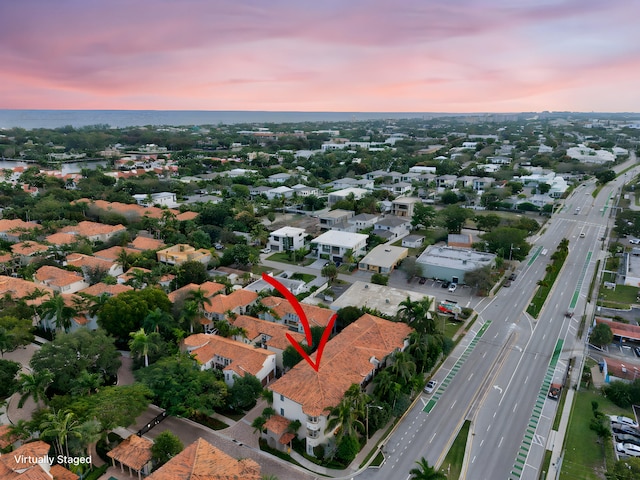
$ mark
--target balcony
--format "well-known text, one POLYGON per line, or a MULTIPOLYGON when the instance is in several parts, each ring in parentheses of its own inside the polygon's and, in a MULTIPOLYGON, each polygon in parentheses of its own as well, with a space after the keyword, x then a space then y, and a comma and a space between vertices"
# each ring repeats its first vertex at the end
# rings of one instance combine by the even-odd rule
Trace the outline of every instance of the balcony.
POLYGON ((316 432, 320 430, 320 425, 317 423, 315 423, 307 422, 306 425, 308 431, 311 431, 316 432))
POLYGON ((316 431, 307 430, 307 439, 315 439, 319 438, 319 433, 320 432, 316 431))

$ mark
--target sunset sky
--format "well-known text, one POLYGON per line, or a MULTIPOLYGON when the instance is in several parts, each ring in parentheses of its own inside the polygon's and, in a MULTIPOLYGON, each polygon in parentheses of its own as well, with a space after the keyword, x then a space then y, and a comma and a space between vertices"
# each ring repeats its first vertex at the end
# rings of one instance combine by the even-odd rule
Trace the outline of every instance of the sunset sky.
POLYGON ((0 109, 108 109, 449 112, 502 112, 559 110, 586 111, 640 111, 640 1, 632 0, 109 0, 0 0, 0 109))

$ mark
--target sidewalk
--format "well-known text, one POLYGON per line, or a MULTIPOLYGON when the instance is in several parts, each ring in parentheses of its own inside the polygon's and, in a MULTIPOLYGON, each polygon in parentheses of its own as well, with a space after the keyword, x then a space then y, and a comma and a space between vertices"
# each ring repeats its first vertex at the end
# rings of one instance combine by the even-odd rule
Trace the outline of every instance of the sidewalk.
POLYGON ((558 469, 561 469, 561 461, 558 465, 558 460, 560 460, 572 407, 575 393, 573 389, 569 388, 566 392, 566 396, 558 431, 552 431, 550 436, 553 440, 551 462, 549 466, 549 470, 546 477, 547 480, 556 480, 558 477, 558 469))

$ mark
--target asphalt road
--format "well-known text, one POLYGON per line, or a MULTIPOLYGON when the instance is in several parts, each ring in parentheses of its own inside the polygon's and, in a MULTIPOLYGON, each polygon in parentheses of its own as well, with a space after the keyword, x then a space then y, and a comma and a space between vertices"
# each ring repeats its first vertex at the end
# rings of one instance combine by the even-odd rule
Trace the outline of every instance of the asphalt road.
POLYGON ((417 460, 423 457, 431 464, 446 468, 442 462, 465 419, 472 422, 462 478, 471 480, 516 479, 538 479, 545 450, 560 440, 550 433, 558 402, 547 398, 548 385, 563 378, 570 358, 577 357, 576 365, 580 364, 584 346, 576 336, 596 262, 603 252, 604 242, 600 240, 614 223, 609 215, 620 186, 635 173, 630 172, 603 188, 595 200, 591 194, 595 187, 593 182, 577 188, 564 203, 564 208, 554 215, 536 238, 529 257, 520 265, 517 278, 510 288, 502 288, 493 299, 485 299, 475 306, 480 319, 434 376, 440 387, 431 395, 423 394, 391 436, 383 449, 386 459, 382 468, 365 470, 359 479, 407 479, 417 460), (563 237, 569 239, 569 254, 539 317, 535 320, 525 312, 552 254, 563 237), (575 311, 573 318, 565 316, 566 311, 575 311))

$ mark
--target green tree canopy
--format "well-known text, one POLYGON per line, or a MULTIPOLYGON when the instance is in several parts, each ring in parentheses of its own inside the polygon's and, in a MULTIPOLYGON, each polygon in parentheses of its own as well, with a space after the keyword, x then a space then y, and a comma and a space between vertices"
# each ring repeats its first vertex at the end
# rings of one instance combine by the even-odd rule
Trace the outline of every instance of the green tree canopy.
POLYGON ((470 211, 458 205, 450 205, 439 212, 440 222, 450 233, 459 233, 464 225, 467 219, 471 217, 470 211))
POLYGON ((602 323, 598 323, 593 329, 591 333, 590 339, 590 343, 599 347, 607 345, 611 343, 613 339, 613 334, 608 324, 602 323))
POLYGON ((109 337, 103 330, 90 331, 86 329, 81 329, 74 332, 65 334, 59 334, 52 342, 44 344, 39 350, 35 352, 30 362, 34 374, 46 370, 50 371, 53 376, 52 388, 57 392, 67 393, 71 391, 78 376, 82 372, 99 375, 101 386, 113 379, 121 363, 119 359, 120 355, 115 346, 113 338, 109 337))
POLYGON ((510 257, 516 260, 523 260, 528 254, 531 246, 526 242, 527 232, 518 228, 504 227, 500 227, 481 235, 481 237, 486 243, 486 250, 492 253, 495 253, 506 259, 510 257))
POLYGON ((17 374, 21 367, 19 363, 7 360, 0 359, 0 399, 4 399, 9 397, 18 389, 17 374))
POLYGON ((3 356, 5 352, 10 352, 21 346, 27 345, 33 341, 34 337, 32 333, 31 334, 32 326, 30 319, 23 319, 12 316, 4 316, 0 318, 0 356, 3 356))
POLYGON ((228 405, 232 408, 238 410, 246 410, 254 406, 263 389, 261 382, 254 375, 246 374, 242 377, 236 377, 233 386, 228 389, 229 396, 228 399, 228 405))
POLYGON ((171 312, 171 303, 166 294, 162 290, 154 288, 148 288, 141 290, 124 292, 107 300, 98 314, 98 324, 110 334, 116 337, 127 341, 130 333, 138 330, 141 328, 145 318, 152 310, 158 308, 162 311, 167 312, 171 312))
POLYGON ((152 452, 152 457, 155 463, 156 468, 163 465, 183 450, 184 446, 180 439, 169 430, 165 430, 156 437, 151 450, 152 452))

